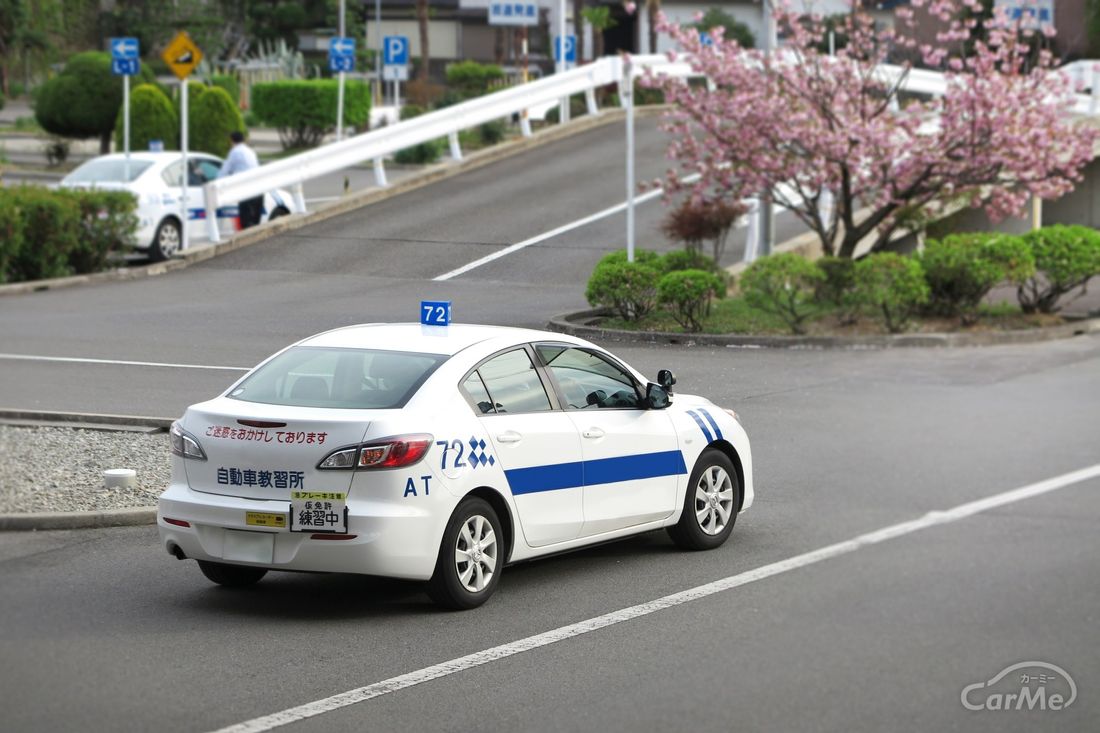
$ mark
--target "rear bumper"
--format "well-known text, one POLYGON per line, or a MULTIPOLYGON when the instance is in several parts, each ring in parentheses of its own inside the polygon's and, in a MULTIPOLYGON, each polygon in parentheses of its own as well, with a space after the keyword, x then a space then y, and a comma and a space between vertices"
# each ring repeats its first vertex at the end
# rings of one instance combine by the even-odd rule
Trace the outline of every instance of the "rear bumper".
POLYGON ((426 581, 433 573, 445 525, 452 509, 437 504, 348 498, 348 533, 356 536, 351 539, 312 539, 310 532, 292 532, 285 530, 260 530, 245 523, 245 512, 287 513, 287 501, 263 501, 196 492, 184 484, 173 483, 160 497, 157 520, 161 543, 170 554, 177 546, 189 558, 286 570, 353 573, 426 581), (249 546, 270 547, 270 562, 261 548, 264 559, 243 560, 239 554, 242 541, 249 546), (165 522, 166 518, 187 522, 191 526, 183 527, 165 522))

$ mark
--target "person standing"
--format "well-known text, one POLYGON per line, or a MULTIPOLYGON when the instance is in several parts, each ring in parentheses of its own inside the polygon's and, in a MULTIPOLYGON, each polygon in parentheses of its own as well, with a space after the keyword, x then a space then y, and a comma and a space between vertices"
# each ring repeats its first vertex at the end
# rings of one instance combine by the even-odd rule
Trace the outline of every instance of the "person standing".
MULTIPOLYGON (((259 164, 256 154, 246 143, 244 134, 239 131, 232 131, 229 136, 233 145, 218 174, 220 178, 256 168, 259 164)), ((263 195, 242 201, 238 205, 241 230, 260 224, 263 209, 263 195)))

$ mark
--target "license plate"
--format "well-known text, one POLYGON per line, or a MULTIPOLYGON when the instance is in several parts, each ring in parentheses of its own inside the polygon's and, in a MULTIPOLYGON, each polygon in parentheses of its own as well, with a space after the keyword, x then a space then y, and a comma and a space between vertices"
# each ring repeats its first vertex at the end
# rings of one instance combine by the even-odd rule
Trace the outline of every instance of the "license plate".
POLYGON ((222 555, 223 559, 234 561, 270 564, 273 560, 274 539, 277 533, 251 531, 225 530, 223 538, 223 548, 222 555))
POLYGON ((332 492, 291 491, 290 508, 290 530, 298 532, 318 532, 347 533, 347 518, 346 493, 332 492))
POLYGON ((287 518, 285 514, 275 513, 246 512, 246 524, 250 526, 284 529, 287 527, 287 518))

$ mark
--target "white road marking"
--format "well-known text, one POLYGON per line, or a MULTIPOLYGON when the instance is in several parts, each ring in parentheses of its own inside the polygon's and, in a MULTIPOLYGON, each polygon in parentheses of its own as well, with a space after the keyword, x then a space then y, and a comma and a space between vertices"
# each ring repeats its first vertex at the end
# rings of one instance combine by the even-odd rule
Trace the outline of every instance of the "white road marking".
POLYGON ((220 729, 214 733, 259 733, 411 687, 627 621, 817 563, 932 527, 947 524, 996 508, 1031 498, 1100 476, 1100 463, 1089 467, 961 505, 945 511, 932 511, 919 518, 890 526, 844 541, 690 589, 488 649, 335 695, 220 729))
POLYGON ((0 359, 15 360, 99 364, 187 369, 216 370, 246 372, 249 368, 207 365, 167 363, 87 358, 69 357, 58 357, 0 353, 0 359))

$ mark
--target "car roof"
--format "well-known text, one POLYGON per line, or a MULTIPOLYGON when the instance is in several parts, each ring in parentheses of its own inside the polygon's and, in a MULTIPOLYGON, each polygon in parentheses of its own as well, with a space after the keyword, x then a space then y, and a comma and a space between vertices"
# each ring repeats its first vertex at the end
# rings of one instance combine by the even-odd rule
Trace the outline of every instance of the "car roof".
POLYGON ((374 323, 348 326, 321 333, 301 341, 298 345, 309 346, 347 348, 361 348, 447 355, 451 356, 472 345, 488 341, 499 341, 501 349, 512 343, 524 343, 534 341, 555 341, 582 344, 587 342, 561 334, 538 330, 509 327, 469 324, 452 324, 448 326, 426 326, 416 323, 402 323, 396 324, 374 323))
MULTIPOLYGON (((169 163, 180 159, 183 154, 179 151, 165 151, 161 152, 145 151, 135 151, 130 154, 131 160, 144 161, 155 163, 169 163)), ((105 155, 98 156, 89 160, 89 162, 94 161, 115 159, 120 160, 125 158, 125 153, 113 153, 105 155)), ((194 158, 217 159, 217 157, 207 153, 195 151, 192 151, 188 153, 188 158, 194 158)))

